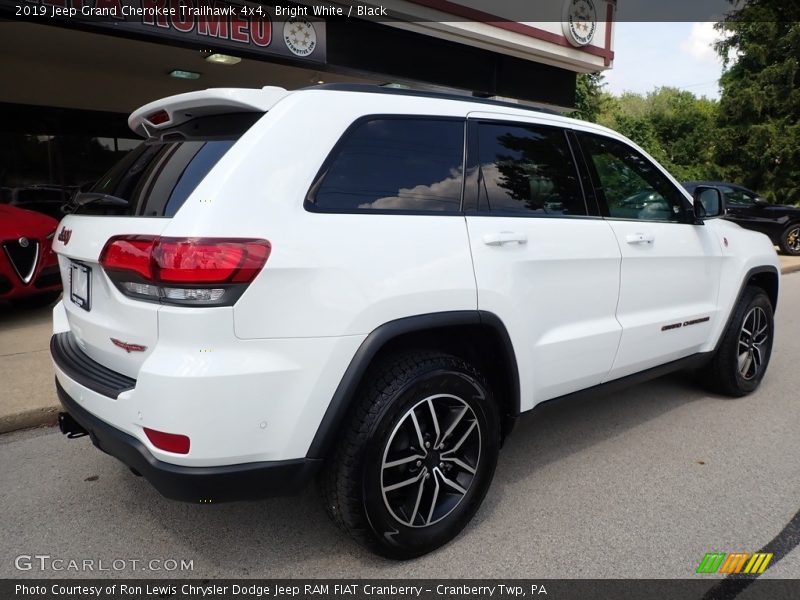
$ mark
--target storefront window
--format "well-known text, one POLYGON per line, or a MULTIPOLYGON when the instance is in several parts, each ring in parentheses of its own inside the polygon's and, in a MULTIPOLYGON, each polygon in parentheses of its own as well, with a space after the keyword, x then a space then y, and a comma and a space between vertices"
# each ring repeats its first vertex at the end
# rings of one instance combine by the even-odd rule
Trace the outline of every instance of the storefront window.
POLYGON ((137 138, 97 137, 77 135, 41 135, 26 133, 0 132, 0 201, 48 214, 57 218, 61 218, 61 207, 78 190, 89 187, 124 155, 141 142, 137 138))

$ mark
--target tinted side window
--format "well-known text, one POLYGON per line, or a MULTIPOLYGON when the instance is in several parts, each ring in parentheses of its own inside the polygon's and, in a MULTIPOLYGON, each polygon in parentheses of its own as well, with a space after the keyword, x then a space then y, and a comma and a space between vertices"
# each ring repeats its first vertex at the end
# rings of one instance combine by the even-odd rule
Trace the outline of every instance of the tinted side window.
POLYGON ((586 215, 587 211, 572 155, 564 132, 558 128, 498 123, 478 123, 479 207, 495 212, 508 212, 562 215, 586 215))
POLYGON ((588 134, 578 134, 591 167, 593 167, 596 190, 608 207, 609 216, 613 218, 636 219, 656 221, 683 221, 683 197, 677 189, 654 164, 625 143, 605 137, 588 134))
POLYGON ((740 205, 751 206, 755 204, 754 197, 750 194, 739 188, 732 188, 728 186, 720 186, 720 188, 726 196, 726 200, 735 205, 740 205))
POLYGON ((309 194, 309 202, 320 209, 331 210, 395 210, 440 212, 460 210, 462 183, 464 125, 463 121, 408 117, 410 118, 375 118, 358 124, 336 148, 320 181, 309 194))

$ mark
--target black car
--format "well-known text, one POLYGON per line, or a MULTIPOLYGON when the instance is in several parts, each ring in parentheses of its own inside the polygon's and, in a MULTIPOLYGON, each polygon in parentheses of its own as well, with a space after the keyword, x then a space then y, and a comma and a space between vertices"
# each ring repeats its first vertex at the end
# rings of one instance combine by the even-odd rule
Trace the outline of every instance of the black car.
POLYGON ((725 195, 727 209, 725 217, 745 228, 761 232, 767 235, 773 243, 779 246, 783 253, 791 255, 800 255, 800 207, 785 205, 771 204, 756 193, 739 185, 726 182, 706 181, 683 182, 684 187, 692 194, 698 185, 717 187, 725 195))

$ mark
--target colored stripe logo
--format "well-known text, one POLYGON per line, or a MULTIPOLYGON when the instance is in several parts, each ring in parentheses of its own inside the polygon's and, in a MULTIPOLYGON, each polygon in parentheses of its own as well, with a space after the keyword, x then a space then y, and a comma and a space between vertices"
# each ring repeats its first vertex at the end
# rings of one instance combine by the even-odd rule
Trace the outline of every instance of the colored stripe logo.
POLYGON ((773 553, 755 553, 751 554, 746 552, 732 553, 716 552, 718 553, 707 553, 701 561, 696 570, 696 573, 703 574, 713 574, 717 572, 727 574, 737 574, 741 573, 750 574, 760 574, 764 572, 771 561, 773 557, 773 553))

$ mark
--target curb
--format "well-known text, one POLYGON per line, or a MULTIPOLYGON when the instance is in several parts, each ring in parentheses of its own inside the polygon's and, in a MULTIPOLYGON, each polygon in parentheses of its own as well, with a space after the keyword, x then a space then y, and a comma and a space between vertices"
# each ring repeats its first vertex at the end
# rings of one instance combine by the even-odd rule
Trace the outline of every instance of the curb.
POLYGON ((781 274, 784 275, 800 271, 800 263, 795 264, 782 266, 781 270, 781 274))
POLYGON ((9 415, 0 416, 0 434, 10 433, 17 430, 56 425, 58 413, 61 408, 58 406, 51 406, 21 412, 9 415))

